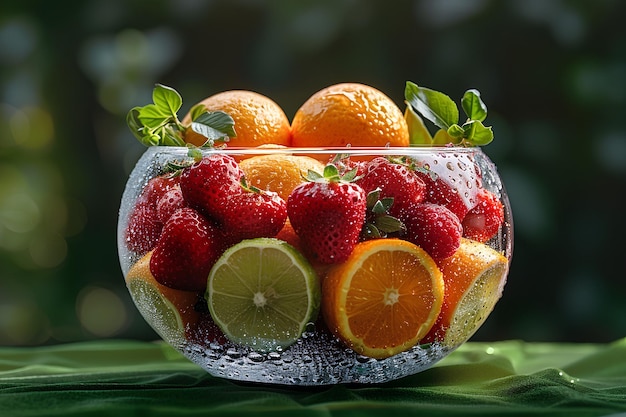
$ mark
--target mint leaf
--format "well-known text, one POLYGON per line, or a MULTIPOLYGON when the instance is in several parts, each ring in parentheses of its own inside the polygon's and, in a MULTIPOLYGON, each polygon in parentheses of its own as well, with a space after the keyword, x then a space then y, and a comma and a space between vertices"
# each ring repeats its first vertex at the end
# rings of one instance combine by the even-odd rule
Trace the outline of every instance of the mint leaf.
POLYGON ((458 108, 454 102, 445 94, 426 88, 422 88, 411 82, 407 82, 405 90, 405 99, 417 112, 440 128, 447 130, 453 124, 458 123, 459 119, 459 115, 458 108))
MULTIPOLYGON (((182 98, 178 92, 172 88, 156 83, 152 96, 153 102, 142 107, 134 107, 128 112, 126 120, 130 130, 139 141, 146 146, 187 146, 184 136, 187 126, 182 124, 176 115, 182 106, 182 98)), ((204 106, 196 105, 192 110, 193 120, 191 127, 194 131, 208 138, 203 146, 212 146, 216 140, 226 140, 230 137, 235 136, 234 121, 229 115, 223 112, 217 112, 209 113, 204 106)))
POLYGON ((447 134, 454 139, 455 139, 454 143, 459 143, 463 140, 465 133, 465 132, 464 128, 455 123, 455 124, 451 125, 447 130, 447 134))
POLYGON ((201 114, 207 113, 207 110, 205 106, 201 103, 194 105, 190 110, 190 114, 192 121, 197 119, 201 114))
POLYGON ((153 91, 153 101, 156 107, 165 115, 173 116, 175 118, 182 105, 182 98, 178 92, 172 88, 157 83, 153 91))
POLYGON ((222 138, 225 137, 236 137, 236 132, 234 126, 235 123, 232 117, 226 113, 221 111, 209 112, 205 111, 192 119, 193 120, 192 127, 199 124, 214 130, 220 133, 222 138))
POLYGON ((127 113, 126 120, 128 126, 130 130, 137 139, 141 141, 143 137, 142 128, 143 130, 143 124, 139 118, 140 107, 134 107, 127 113))
POLYGON ((157 106, 153 104, 150 104, 140 108, 138 117, 144 126, 154 129, 159 128, 170 120, 171 115, 165 113, 157 106))
POLYGON ((161 134, 159 135, 162 139, 162 144, 166 146, 185 146, 185 143, 182 137, 182 132, 175 128, 174 124, 167 124, 161 128, 161 134))
POLYGON ((461 102, 463 109, 470 120, 484 121, 487 115, 487 108, 480 96, 479 90, 471 89, 466 91, 463 97, 461 102))
POLYGON ((476 120, 472 120, 462 126, 466 132, 466 137, 468 142, 474 145, 478 146, 482 146, 486 145, 492 141, 494 137, 492 127, 485 127, 481 121, 476 120))
POLYGON ((438 129, 430 141, 430 144, 437 145, 453 144, 464 146, 481 146, 490 143, 493 139, 493 132, 491 127, 486 127, 483 123, 487 115, 487 107, 481 98, 478 90, 470 89, 465 92, 461 100, 462 107, 468 118, 463 125, 459 125, 459 111, 457 106, 447 95, 427 88, 420 87, 408 80, 405 89, 405 99, 408 106, 405 114, 405 118, 409 127, 410 141, 411 145, 418 145, 429 144, 427 139, 430 134, 426 129, 420 115, 434 124, 438 129))

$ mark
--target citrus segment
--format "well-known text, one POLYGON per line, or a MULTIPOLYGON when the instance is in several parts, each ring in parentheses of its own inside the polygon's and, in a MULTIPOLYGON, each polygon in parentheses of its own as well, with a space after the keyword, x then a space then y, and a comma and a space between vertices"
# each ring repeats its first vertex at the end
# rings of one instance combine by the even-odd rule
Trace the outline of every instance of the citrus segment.
MULTIPOLYGON (((227 145, 235 147, 254 147, 264 144, 275 144, 289 146, 291 137, 289 120, 280 106, 268 97, 252 91, 242 90, 229 90, 212 95, 199 102, 209 111, 222 111, 230 115, 235 123, 236 137, 231 138, 227 145)), ((185 133, 185 142, 198 146, 203 145, 207 138, 194 131, 189 127, 185 133)), ((182 120, 183 125, 188 126, 192 123, 190 112, 182 120)))
POLYGON ((433 259, 421 248, 409 242, 392 238, 366 241, 358 244, 347 261, 330 269, 323 283, 322 313, 330 330, 348 346, 360 354, 375 358, 386 358, 409 349, 418 343, 428 332, 434 323, 440 311, 443 299, 444 284, 441 273, 433 259))
POLYGON ((132 298, 136 306, 148 324, 165 340, 171 343, 179 343, 185 340, 187 331, 198 324, 201 315, 195 310, 195 304, 199 301, 198 293, 173 289, 158 283, 150 271, 149 265, 152 252, 148 252, 131 267, 125 279, 132 298))
POLYGON ((290 245, 280 240, 271 238, 256 238, 242 241, 228 249, 212 268, 208 280, 206 299, 213 319, 230 341, 261 351, 269 351, 287 347, 297 340, 305 330, 305 325, 315 319, 319 308, 320 288, 316 273, 305 258, 290 245))
POLYGON ((370 86, 357 83, 341 83, 323 89, 312 95, 297 111, 291 124, 292 138, 292 146, 299 147, 308 147, 359 146, 409 146, 409 135, 407 123, 402 112, 390 98, 380 91, 370 86))
POLYGON ((308 170, 311 170, 322 173, 325 165, 316 159, 307 156, 272 154, 266 155, 258 155, 242 160, 239 165, 246 177, 248 184, 263 190, 267 190, 276 192, 286 201, 291 192, 295 187, 303 182, 308 170))
POLYGON ((439 266, 443 275, 445 286, 445 294, 441 313, 425 340, 432 341, 440 340, 445 346, 455 347, 463 343, 469 339, 484 322, 501 296, 509 266, 507 258, 500 253, 485 244, 462 237, 460 248, 452 256, 439 262, 439 266))

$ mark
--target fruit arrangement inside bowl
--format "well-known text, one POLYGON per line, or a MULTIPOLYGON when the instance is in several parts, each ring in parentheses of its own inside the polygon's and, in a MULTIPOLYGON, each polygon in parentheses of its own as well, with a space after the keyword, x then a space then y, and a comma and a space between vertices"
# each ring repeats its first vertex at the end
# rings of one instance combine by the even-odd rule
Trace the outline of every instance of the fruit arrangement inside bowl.
POLYGON ((468 119, 460 125, 457 105, 444 94, 406 82, 404 114, 383 92, 359 83, 336 84, 314 94, 298 109, 291 122, 275 101, 254 92, 237 90, 216 94, 193 106, 181 122, 177 115, 183 100, 174 89, 157 84, 151 105, 130 109, 128 126, 147 148, 129 177, 119 211, 118 248, 121 266, 131 297, 143 317, 165 341, 213 375, 235 380, 294 385, 319 385, 339 383, 379 383, 410 375, 432 366, 470 338, 485 321, 502 294, 512 255, 513 235, 510 205, 495 166, 480 148, 493 139, 492 129, 483 125, 487 111, 477 91, 469 89, 460 101, 468 119), (423 122, 435 125, 434 136, 423 122))

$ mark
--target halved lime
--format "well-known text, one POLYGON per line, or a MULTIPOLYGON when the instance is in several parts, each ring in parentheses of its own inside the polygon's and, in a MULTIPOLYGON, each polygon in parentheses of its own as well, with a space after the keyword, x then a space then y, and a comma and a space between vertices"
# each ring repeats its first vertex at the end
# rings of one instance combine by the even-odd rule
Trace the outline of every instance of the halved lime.
POLYGON ((205 295, 211 315, 228 339, 236 343, 261 351, 270 351, 287 347, 297 340, 303 333, 307 324, 315 319, 319 310, 321 292, 318 278, 313 268, 300 252, 286 242, 272 238, 257 238, 242 241, 226 250, 210 271, 205 295))

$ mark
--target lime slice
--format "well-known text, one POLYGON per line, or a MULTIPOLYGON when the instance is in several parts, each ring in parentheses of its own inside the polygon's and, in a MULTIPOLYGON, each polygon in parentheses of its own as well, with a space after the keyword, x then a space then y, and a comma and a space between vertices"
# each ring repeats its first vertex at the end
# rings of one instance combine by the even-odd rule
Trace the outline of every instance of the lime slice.
POLYGON ((194 304, 199 299, 196 293, 168 288, 157 282, 150 272, 149 267, 151 252, 149 252, 131 267, 125 279, 130 294, 137 308, 145 320, 156 332, 162 338, 167 342, 173 344, 178 344, 185 341, 187 327, 198 321, 199 314, 194 310, 194 304))
POLYGON ((315 271, 302 254, 286 242, 272 238, 256 238, 242 241, 226 250, 210 271, 205 295, 211 315, 228 339, 236 343, 261 351, 269 351, 285 348, 297 340, 305 330, 305 325, 315 319, 318 312, 321 295, 319 282, 315 271))

